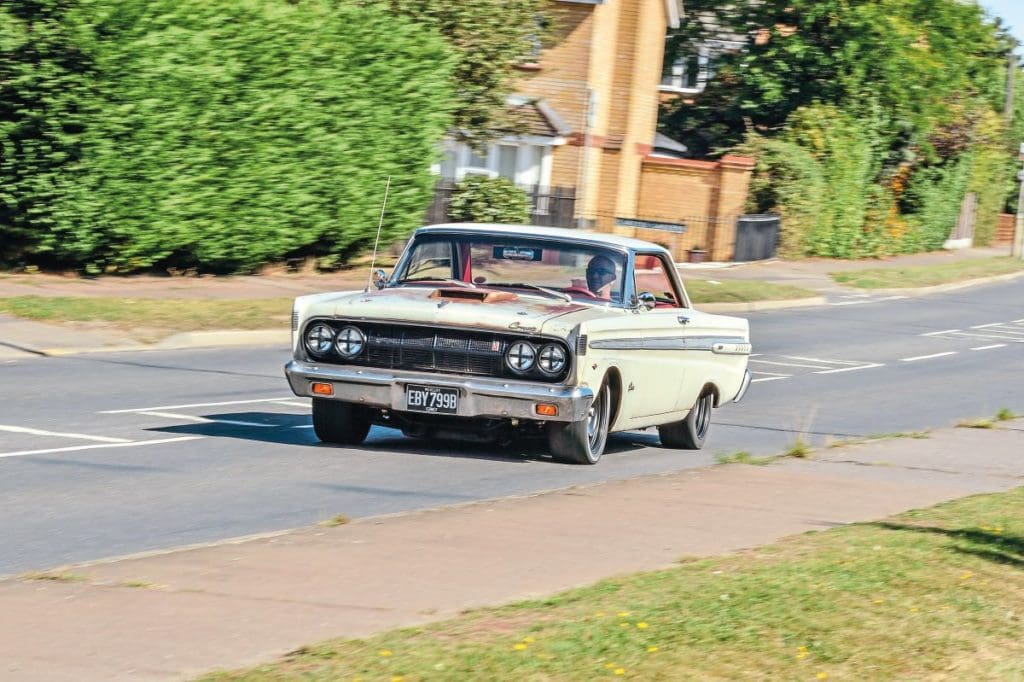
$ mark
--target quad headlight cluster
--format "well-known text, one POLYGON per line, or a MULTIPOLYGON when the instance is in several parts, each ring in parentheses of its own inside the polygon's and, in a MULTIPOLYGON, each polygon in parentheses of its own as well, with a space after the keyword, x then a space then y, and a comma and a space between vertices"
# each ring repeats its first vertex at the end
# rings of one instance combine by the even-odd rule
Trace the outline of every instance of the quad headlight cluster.
POLYGON ((505 359, 507 365, 514 373, 525 374, 536 368, 546 375, 557 375, 565 369, 568 361, 567 353, 561 345, 553 343, 537 345, 527 341, 516 341, 510 345, 506 352, 505 359))
POLYGON ((330 325, 319 323, 311 326, 307 329, 305 336, 305 346, 310 354, 318 358, 322 358, 333 352, 342 358, 348 360, 358 357, 363 351, 366 345, 366 336, 357 326, 345 326, 336 333, 330 325))

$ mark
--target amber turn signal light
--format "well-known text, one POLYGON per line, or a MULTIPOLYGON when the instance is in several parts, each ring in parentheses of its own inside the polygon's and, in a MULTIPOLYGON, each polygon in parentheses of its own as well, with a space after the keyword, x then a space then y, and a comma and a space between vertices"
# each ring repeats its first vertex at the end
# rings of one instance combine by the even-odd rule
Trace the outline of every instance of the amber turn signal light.
POLYGON ((332 383, 312 383, 312 393, 316 395, 327 396, 333 396, 334 392, 332 383))
POLYGON ((537 404, 535 407, 537 415, 543 416, 554 417, 558 415, 558 409, 556 405, 550 404, 537 404))

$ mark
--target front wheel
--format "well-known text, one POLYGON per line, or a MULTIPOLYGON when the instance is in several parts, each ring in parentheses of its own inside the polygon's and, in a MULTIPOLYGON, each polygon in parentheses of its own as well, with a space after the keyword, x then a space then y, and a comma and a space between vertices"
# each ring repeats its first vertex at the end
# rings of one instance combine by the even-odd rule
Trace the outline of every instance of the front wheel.
POLYGON ((555 458, 569 463, 594 465, 599 461, 604 451, 607 441, 611 409, 611 395, 609 386, 605 383, 597 393, 587 415, 580 421, 567 423, 552 422, 547 425, 547 433, 549 448, 555 458))
POLYGON ((314 431, 319 440, 326 443, 345 445, 357 445, 363 442, 368 434, 371 424, 363 408, 359 406, 344 402, 313 398, 312 412, 314 431))
POLYGON ((714 407, 714 394, 710 392, 702 394, 686 418, 680 421, 658 427, 660 439, 663 446, 676 449, 697 450, 701 449, 710 429, 712 411, 714 407))

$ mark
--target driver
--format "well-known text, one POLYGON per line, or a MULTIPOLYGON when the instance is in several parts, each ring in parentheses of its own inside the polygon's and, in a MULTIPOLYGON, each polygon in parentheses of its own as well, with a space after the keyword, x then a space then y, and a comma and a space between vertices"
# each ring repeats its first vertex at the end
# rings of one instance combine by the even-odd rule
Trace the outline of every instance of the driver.
POLYGON ((586 279, 589 290, 600 299, 610 300, 611 294, 611 285, 616 281, 616 266, 610 257, 599 255, 591 259, 586 269, 586 279))

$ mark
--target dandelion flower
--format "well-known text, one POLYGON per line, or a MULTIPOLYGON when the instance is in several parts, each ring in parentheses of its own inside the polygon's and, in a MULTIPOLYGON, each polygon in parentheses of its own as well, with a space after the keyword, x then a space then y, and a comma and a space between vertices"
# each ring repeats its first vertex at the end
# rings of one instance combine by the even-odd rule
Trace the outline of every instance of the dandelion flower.
POLYGON ((621 611, 616 614, 620 617, 627 617, 631 615, 630 612, 626 611, 621 611))
POLYGON ((656 652, 660 649, 659 648, 658 646, 649 646, 646 650, 650 653, 656 652))
POLYGON ((873 600, 873 603, 877 605, 880 604, 884 603, 885 601, 886 600, 880 598, 878 599, 873 600))
POLYGON ((960 577, 960 580, 966 580, 970 579, 973 575, 973 573, 969 571, 965 571, 960 577))
POLYGON ((639 629, 647 629, 649 626, 649 624, 645 622, 640 622, 635 625, 639 629))
POLYGON ((622 622, 619 624, 620 628, 625 628, 629 627, 630 623, 626 622, 622 622))
POLYGON ((524 643, 516 643, 513 647, 514 650, 520 651, 524 650, 528 648, 528 645, 524 643))
POLYGON ((383 657, 387 657, 392 655, 392 652, 389 650, 381 650, 380 652, 379 650, 379 655, 383 657))
POLYGON ((624 675, 626 670, 622 668, 618 668, 614 670, 614 674, 617 675, 624 675))
POLYGON ((404 677, 400 676, 395 676, 391 678, 391 682, 403 682, 404 677))
POLYGON ((824 672, 818 672, 816 675, 816 679, 823 680, 827 679, 828 675, 824 672))

